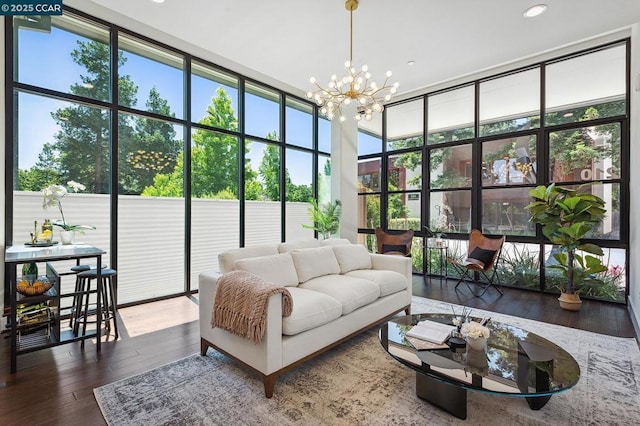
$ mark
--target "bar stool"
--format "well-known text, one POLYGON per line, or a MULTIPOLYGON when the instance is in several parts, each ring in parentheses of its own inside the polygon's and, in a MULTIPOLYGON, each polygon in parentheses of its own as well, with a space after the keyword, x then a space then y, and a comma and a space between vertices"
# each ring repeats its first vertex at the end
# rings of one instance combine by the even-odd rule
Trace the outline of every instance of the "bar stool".
MULTIPOLYGON (((80 310, 77 306, 78 302, 79 293, 82 288, 81 284, 81 280, 76 276, 75 286, 73 299, 72 303, 71 312, 69 318, 70 319, 69 326, 72 329, 74 329, 73 323, 75 318, 80 310)), ((66 274, 68 275, 77 274, 81 272, 87 271, 91 269, 96 269, 96 265, 79 264, 70 268, 71 272, 66 274)), ((102 269, 106 268, 108 265, 102 264, 102 269)))
MULTIPOLYGON (((78 313, 73 329, 74 335, 78 335, 80 322, 82 322, 82 334, 85 335, 87 322, 97 322, 94 320, 89 320, 88 317, 92 315, 97 315, 97 306, 93 309, 89 309, 89 297, 91 293, 91 285, 95 279, 97 284, 97 269, 90 269, 77 273, 78 287, 78 299, 75 308, 78 313)), ((117 271, 113 269, 105 268, 101 270, 102 288, 101 300, 102 310, 102 320, 108 333, 111 329, 111 320, 113 320, 115 335, 116 340, 119 336, 117 327, 116 310, 116 291, 112 278, 117 275, 117 271)))

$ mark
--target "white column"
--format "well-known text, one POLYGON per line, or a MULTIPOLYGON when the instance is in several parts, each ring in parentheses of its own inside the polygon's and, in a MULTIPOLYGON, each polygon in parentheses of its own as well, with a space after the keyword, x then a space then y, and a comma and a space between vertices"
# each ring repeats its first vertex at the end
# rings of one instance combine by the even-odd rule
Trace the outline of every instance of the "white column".
POLYGON ((331 122, 331 138, 332 142, 331 151, 331 188, 332 200, 340 200, 342 204, 342 209, 340 233, 340 237, 348 239, 353 243, 357 243, 357 145, 358 129, 357 122, 348 115, 347 120, 341 123, 336 119, 331 122))
MULTIPOLYGON (((630 183, 640 181, 640 169, 634 166, 633 162, 640 157, 640 49, 636 46, 640 46, 640 22, 633 25, 631 40, 632 49, 631 53, 630 122, 630 157, 632 162, 630 169, 630 183)), ((629 271, 629 308, 631 309, 636 333, 640 333, 640 229, 639 224, 640 202, 640 194, 632 183, 630 190, 630 226, 629 263, 627 267, 629 271)))

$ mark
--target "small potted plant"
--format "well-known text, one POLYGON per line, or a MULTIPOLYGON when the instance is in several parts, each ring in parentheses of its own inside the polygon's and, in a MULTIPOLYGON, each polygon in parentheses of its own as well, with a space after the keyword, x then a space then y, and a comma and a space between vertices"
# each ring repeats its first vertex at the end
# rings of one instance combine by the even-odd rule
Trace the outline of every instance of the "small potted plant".
POLYGON ((541 225, 544 236, 560 250, 552 256, 558 263, 547 267, 561 271, 566 282, 560 288, 561 294, 559 298, 560 306, 564 309, 578 311, 581 304, 576 284, 581 283, 598 281, 596 274, 607 270, 599 258, 594 256, 602 256, 604 251, 598 246, 591 243, 584 243, 582 240, 587 234, 601 223, 605 216, 605 202, 599 197, 588 192, 584 189, 586 185, 582 185, 576 189, 567 188, 551 184, 547 186, 538 186, 528 192, 535 200, 526 207, 531 213, 530 221, 541 225), (588 254, 583 255, 577 254, 578 250, 588 254))
POLYGON ((310 217, 313 222, 313 225, 302 225, 304 228, 316 230, 322 237, 323 239, 327 239, 338 232, 340 226, 341 206, 341 202, 338 200, 321 205, 319 205, 317 200, 313 199, 310 201, 311 207, 308 209, 310 217))

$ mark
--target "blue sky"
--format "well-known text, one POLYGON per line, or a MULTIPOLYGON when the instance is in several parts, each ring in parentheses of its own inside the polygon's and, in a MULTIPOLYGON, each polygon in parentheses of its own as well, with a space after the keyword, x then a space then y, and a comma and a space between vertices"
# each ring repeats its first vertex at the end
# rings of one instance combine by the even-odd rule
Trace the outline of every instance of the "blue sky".
MULTIPOLYGON (((77 46, 77 40, 88 41, 89 39, 53 27, 50 33, 20 29, 19 34, 19 82, 68 93, 72 84, 81 83, 80 75, 87 75, 86 70, 72 60, 71 53, 77 46)), ((24 170, 33 166, 44 144, 54 142, 54 134, 60 129, 51 116, 51 112, 71 105, 71 103, 22 92, 19 96, 19 167, 24 170)), ((125 51, 126 63, 118 70, 122 74, 128 74, 138 87, 136 108, 143 110, 150 91, 154 87, 168 103, 177 118, 184 118, 183 70, 125 51)), ((245 124, 247 133, 264 138, 271 131, 279 135, 279 107, 277 103, 249 93, 245 102, 247 120, 245 124)), ((192 121, 198 121, 206 115, 206 109, 221 83, 204 78, 194 74, 192 80, 192 121)), ((287 129, 288 140, 305 147, 311 147, 312 131, 312 116, 287 107, 287 129)), ((289 150, 288 169, 294 183, 310 183, 310 155, 289 150)), ((229 86, 223 86, 231 98, 233 108, 237 115, 238 90, 229 86)), ((254 169, 259 165, 259 151, 253 151, 250 156, 254 169)), ((322 144, 324 149, 329 149, 328 144, 322 144)), ((326 123, 320 125, 325 128, 326 123)))

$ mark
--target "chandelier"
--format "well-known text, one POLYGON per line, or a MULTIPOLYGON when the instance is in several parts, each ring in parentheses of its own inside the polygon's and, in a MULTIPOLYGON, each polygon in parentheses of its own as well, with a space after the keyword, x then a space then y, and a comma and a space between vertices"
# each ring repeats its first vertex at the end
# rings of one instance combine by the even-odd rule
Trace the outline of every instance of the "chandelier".
POLYGON ((392 75, 391 71, 387 71, 382 86, 378 86, 371 78, 367 65, 363 65, 360 69, 356 69, 353 64, 353 12, 358 6, 358 0, 345 0, 345 7, 350 13, 350 43, 349 60, 344 63, 347 72, 346 76, 339 79, 335 73, 325 89, 312 76, 309 81, 316 86, 317 90, 307 92, 307 97, 314 100, 320 108, 320 112, 330 120, 337 116, 341 122, 346 120, 343 110, 343 105, 349 105, 352 101, 357 105, 355 119, 360 120, 364 119, 370 122, 373 112, 383 112, 382 102, 388 102, 397 91, 398 83, 389 84, 389 79, 392 75))

